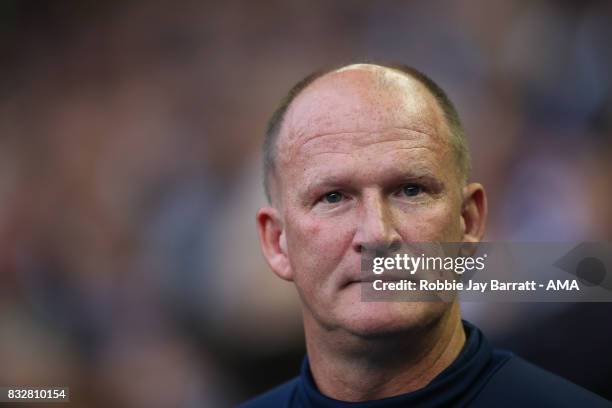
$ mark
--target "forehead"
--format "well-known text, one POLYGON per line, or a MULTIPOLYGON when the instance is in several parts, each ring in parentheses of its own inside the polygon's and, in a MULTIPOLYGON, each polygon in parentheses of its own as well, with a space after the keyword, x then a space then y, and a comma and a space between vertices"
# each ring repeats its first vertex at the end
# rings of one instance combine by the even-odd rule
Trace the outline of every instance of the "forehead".
POLYGON ((303 91, 295 100, 287 112, 281 128, 277 145, 277 158, 280 164, 289 164, 302 154, 304 147, 311 145, 319 138, 316 143, 332 139, 324 136, 347 134, 359 134, 382 135, 393 129, 428 137, 433 141, 444 144, 448 142, 448 131, 441 111, 433 95, 418 81, 404 74, 388 68, 366 65, 351 66, 328 74, 317 80, 303 91))
POLYGON ((345 187, 357 188, 369 185, 388 186, 396 186, 401 181, 405 182, 420 179, 436 180, 444 184, 451 184, 455 174, 449 168, 452 158, 451 150, 442 145, 428 134, 404 128, 393 128, 387 130, 372 132, 333 133, 315 137, 300 145, 297 153, 291 162, 285 164, 282 177, 283 191, 291 195, 298 194, 298 199, 310 192, 332 187, 337 188, 345 187))

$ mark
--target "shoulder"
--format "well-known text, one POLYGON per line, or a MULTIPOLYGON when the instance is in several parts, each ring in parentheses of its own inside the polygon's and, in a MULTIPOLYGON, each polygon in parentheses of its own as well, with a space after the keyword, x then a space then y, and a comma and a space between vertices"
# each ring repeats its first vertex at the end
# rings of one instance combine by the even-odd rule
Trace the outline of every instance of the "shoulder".
POLYGON ((287 407, 291 400, 299 382, 299 377, 296 377, 291 380, 268 391, 258 396, 239 405, 238 408, 248 408, 271 407, 287 407))
POLYGON ((532 364, 517 356, 512 356, 497 371, 489 380, 475 399, 473 406, 490 406, 494 402, 496 407, 514 407, 518 406, 569 407, 583 406, 588 407, 612 407, 612 402, 606 400, 589 391, 558 376, 532 364))

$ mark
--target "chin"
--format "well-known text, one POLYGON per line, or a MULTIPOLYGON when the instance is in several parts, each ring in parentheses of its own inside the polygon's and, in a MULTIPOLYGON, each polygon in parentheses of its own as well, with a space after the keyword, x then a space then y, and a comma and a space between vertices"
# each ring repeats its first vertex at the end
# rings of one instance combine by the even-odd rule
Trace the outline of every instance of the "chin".
POLYGON ((450 307, 450 303, 438 302, 360 302, 353 305, 350 311, 345 312, 340 325, 349 332, 357 336, 367 338, 374 338, 421 331, 436 324, 450 307))

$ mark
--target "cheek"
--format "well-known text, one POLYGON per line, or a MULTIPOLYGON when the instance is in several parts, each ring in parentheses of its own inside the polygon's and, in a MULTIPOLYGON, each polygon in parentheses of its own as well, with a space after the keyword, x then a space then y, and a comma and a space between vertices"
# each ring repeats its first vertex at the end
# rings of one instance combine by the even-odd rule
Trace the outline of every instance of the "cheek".
POLYGON ((409 215, 402 214, 404 221, 402 224, 402 238, 408 242, 451 241, 455 241, 461 238, 460 233, 460 215, 457 209, 445 201, 434 205, 418 209, 409 215))
POLYGON ((288 219, 287 242, 293 268, 298 273, 305 270, 311 275, 328 273, 343 259, 351 244, 354 232, 350 222, 345 219, 322 218, 311 216, 301 216, 288 219))
MULTIPOLYGON (((288 218, 288 226, 290 226, 291 233, 296 245, 318 250, 332 249, 342 245, 346 240, 351 238, 354 230, 354 224, 350 219, 350 214, 335 216, 324 217, 307 213, 300 213, 288 218)), ((322 253, 316 252, 315 253, 322 255, 322 253)))

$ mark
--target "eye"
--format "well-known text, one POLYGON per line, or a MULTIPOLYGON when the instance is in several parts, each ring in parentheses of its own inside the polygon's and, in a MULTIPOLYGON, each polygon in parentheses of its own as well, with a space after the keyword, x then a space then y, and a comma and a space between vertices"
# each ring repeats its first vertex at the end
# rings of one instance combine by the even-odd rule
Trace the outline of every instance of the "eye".
POLYGON ((411 197, 416 196, 423 192, 423 190, 421 186, 414 184, 408 184, 402 187, 402 193, 406 196, 411 197))
POLYGON ((343 196, 340 192, 334 191, 332 192, 327 193, 322 197, 322 201, 329 204, 334 204, 339 202, 342 200, 343 196))

